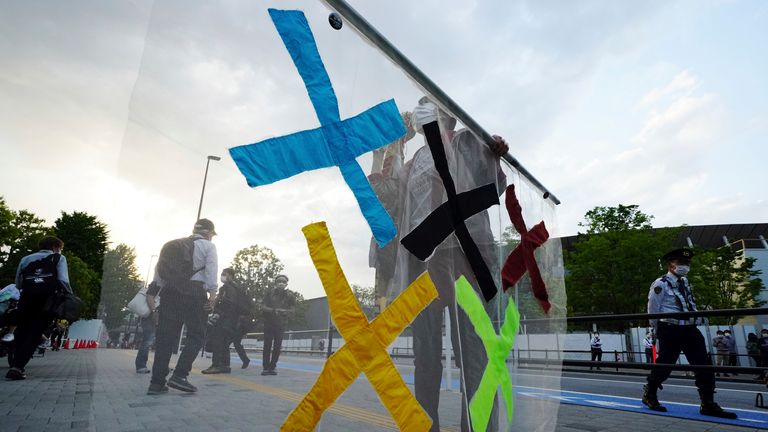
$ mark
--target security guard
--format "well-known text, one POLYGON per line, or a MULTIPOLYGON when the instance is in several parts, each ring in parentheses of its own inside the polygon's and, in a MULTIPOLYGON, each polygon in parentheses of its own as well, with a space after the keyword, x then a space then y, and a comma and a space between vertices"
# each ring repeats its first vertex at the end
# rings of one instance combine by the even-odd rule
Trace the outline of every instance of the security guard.
MULTIPOLYGON (((664 255, 662 259, 667 265, 668 273, 656 280, 650 287, 648 306, 648 313, 682 312, 697 311, 690 284, 685 276, 689 273, 693 251, 684 248, 674 250, 664 255)), ((704 337, 696 326, 698 320, 694 318, 682 319, 665 318, 651 321, 660 346, 656 364, 675 364, 682 350, 691 365, 711 365, 706 349, 704 337)), ((695 371, 695 381, 701 400, 700 413, 703 415, 733 419, 738 416, 734 413, 725 411, 714 401, 715 379, 714 373, 709 371, 695 371)), ((662 383, 669 377, 671 369, 653 369, 647 379, 642 400, 651 410, 664 412, 668 410, 658 402, 657 390, 662 388, 662 383)))

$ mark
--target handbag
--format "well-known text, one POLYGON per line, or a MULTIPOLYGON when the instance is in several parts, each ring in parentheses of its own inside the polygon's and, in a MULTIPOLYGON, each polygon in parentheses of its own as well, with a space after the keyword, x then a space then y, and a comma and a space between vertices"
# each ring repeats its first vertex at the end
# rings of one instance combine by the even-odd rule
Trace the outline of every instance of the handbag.
POLYGON ((142 319, 147 317, 152 313, 146 300, 146 295, 147 289, 143 288, 137 292, 137 293, 129 303, 128 302, 127 308, 134 313, 138 314, 142 319))
POLYGON ((44 311, 58 319, 63 319, 71 323, 79 319, 84 305, 81 299, 75 295, 66 288, 62 286, 55 291, 53 295, 49 296, 44 306, 44 311))

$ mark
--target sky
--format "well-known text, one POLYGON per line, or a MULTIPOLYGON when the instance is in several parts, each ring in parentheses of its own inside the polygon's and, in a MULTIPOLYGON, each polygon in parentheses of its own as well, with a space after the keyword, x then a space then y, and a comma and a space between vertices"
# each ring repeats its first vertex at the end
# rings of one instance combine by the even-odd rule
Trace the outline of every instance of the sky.
MULTIPOLYGON (((304 9, 339 99, 342 119, 392 97, 402 112, 412 108, 422 94, 408 79, 346 25, 338 32, 327 24, 328 9, 320 2, 228 0, 215 6, 203 1, 136 0, 128 2, 18 2, 4 5, 0 23, 0 193, 13 209, 29 209, 52 223, 62 211, 80 210, 94 214, 109 225, 113 244, 126 243, 136 248, 141 275, 164 242, 189 233, 196 214, 207 154, 223 157, 210 166, 202 214, 217 223, 220 266, 228 265, 237 250, 255 243, 272 248, 284 263, 294 288, 309 298, 323 295, 299 228, 314 221, 327 220, 342 264, 351 282, 371 286, 367 255, 370 233, 337 169, 309 172, 272 185, 250 190, 227 153, 228 148, 319 126, 303 85, 266 13, 267 7, 304 9)), ((563 202, 555 208, 528 189, 523 204, 529 226, 545 218, 553 237, 576 234, 584 214, 593 207, 635 203, 660 226, 766 222, 768 214, 766 161, 768 157, 768 56, 764 55, 768 31, 768 4, 760 1, 625 1, 399 1, 349 2, 487 130, 506 137, 512 154, 563 202)), ((496 234, 504 228, 504 217, 495 208, 496 234)), ((368 171, 370 154, 358 160, 368 171)), ((413 142, 407 147, 410 155, 420 144, 413 142)))

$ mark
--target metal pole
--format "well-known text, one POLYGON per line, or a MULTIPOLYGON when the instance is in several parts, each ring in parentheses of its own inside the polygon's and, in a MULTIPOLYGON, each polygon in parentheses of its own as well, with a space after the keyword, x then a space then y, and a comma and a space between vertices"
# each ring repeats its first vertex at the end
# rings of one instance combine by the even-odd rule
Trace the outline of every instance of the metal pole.
POLYGON ((149 265, 147 273, 147 278, 145 279, 145 283, 144 288, 146 289, 148 285, 151 272, 152 265, 153 259, 159 256, 157 255, 151 255, 149 265))
POLYGON ((207 158, 206 167, 204 177, 199 205, 197 215, 196 221, 200 219, 203 200, 207 179, 208 169, 209 171, 209 165, 211 160, 218 161, 222 158, 217 156, 209 155, 207 158))
POLYGON ((210 158, 208 158, 206 163, 206 167, 205 172, 199 204, 196 221, 200 219, 203 200, 205 189, 207 178, 207 176, 209 168, 210 158))
MULTIPOLYGON (((354 9, 344 0, 322 0, 327 6, 340 14, 355 29, 366 39, 381 50, 392 62, 398 66, 423 90, 427 93, 443 108, 452 114, 471 131, 489 145, 494 143, 492 136, 484 129, 465 111, 424 73, 354 9)), ((556 204, 561 204, 559 200, 545 187, 515 158, 508 152, 502 157, 525 178, 541 191, 544 199, 549 199, 556 204)))
POLYGON ((453 367, 451 359, 452 355, 451 326, 450 317, 450 311, 446 306, 444 315, 445 327, 445 333, 444 340, 445 354, 446 376, 447 391, 452 391, 452 367, 453 367))

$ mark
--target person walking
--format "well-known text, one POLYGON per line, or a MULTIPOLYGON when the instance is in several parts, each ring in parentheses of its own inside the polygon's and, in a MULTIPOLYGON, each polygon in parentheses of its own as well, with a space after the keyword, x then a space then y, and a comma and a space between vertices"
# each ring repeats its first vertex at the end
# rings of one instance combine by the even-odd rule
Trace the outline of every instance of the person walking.
MULTIPOLYGON (((712 345, 716 351, 716 366, 724 366, 728 365, 729 352, 728 349, 728 341, 725 336, 723 331, 717 330, 715 339, 713 337, 712 345)), ((724 373, 725 378, 730 376, 726 373, 724 373)), ((719 371, 715 376, 720 376, 719 371)))
POLYGON ((283 335, 288 314, 293 311, 294 303, 294 299, 287 290, 287 285, 289 280, 287 276, 281 274, 275 277, 274 282, 274 287, 270 290, 265 297, 263 308, 264 316, 264 337, 263 360, 263 369, 260 375, 277 375, 276 367, 281 351, 283 335))
POLYGON ((47 236, 39 241, 39 251, 22 258, 17 269, 15 283, 21 292, 17 311, 18 326, 15 332, 16 345, 15 354, 6 375, 7 380, 22 380, 26 378, 25 367, 40 344, 41 338, 55 317, 46 311, 46 304, 51 297, 62 286, 70 292, 69 278, 67 260, 61 253, 64 247, 64 242, 55 236, 47 236))
POLYGON ((216 232, 213 223, 207 219, 200 219, 195 223, 192 236, 170 241, 164 245, 159 256, 152 287, 147 292, 147 301, 151 310, 155 310, 155 296, 162 293, 162 304, 159 309, 156 343, 151 381, 147 394, 152 395, 166 393, 169 387, 185 392, 196 392, 197 388, 189 382, 187 378, 196 357, 202 346, 208 312, 212 310, 216 298, 218 269, 216 247, 211 241, 216 232), (171 377, 166 382, 171 354, 180 338, 182 326, 186 327, 186 340, 171 377))
POLYGON ((212 363, 210 367, 202 371, 203 374, 231 373, 229 345, 241 335, 239 327, 240 317, 250 315, 250 310, 244 290, 235 280, 235 271, 231 268, 225 268, 221 274, 221 285, 214 310, 215 323, 211 327, 208 338, 213 354, 212 363))
MULTIPOLYGON (((591 361, 602 361, 602 344, 599 332, 595 332, 592 337, 590 341, 591 361)), ((594 370, 592 366, 590 366, 590 370, 594 370)), ((602 368, 597 367, 598 372, 602 368)))
POLYGON ((645 337, 643 341, 645 351, 646 363, 654 363, 653 353, 653 349, 655 344, 655 338, 653 332, 648 332, 645 337))
POLYGON ((150 349, 156 340, 157 326, 159 318, 157 309, 159 306, 159 296, 155 296, 149 315, 140 319, 140 324, 142 331, 142 336, 135 361, 135 365, 136 373, 141 374, 147 374, 151 372, 147 367, 147 363, 150 349))
MULTIPOLYGON (((689 312, 697 310, 691 286, 686 277, 690 270, 691 261, 694 255, 692 250, 685 248, 672 250, 662 257, 667 266, 667 273, 653 282, 650 287, 647 310, 649 314, 673 312, 689 312)), ((664 318, 651 320, 651 325, 655 330, 659 344, 659 351, 656 364, 675 364, 682 350, 691 365, 711 365, 703 335, 696 326, 697 319, 664 318)), ((708 416, 733 419, 738 417, 735 413, 725 411, 714 401, 715 385, 715 377, 713 372, 697 370, 695 374, 695 381, 701 401, 700 414, 708 416)), ((666 412, 666 408, 660 404, 657 393, 671 373, 671 369, 652 369, 643 390, 642 402, 653 411, 666 412)))

